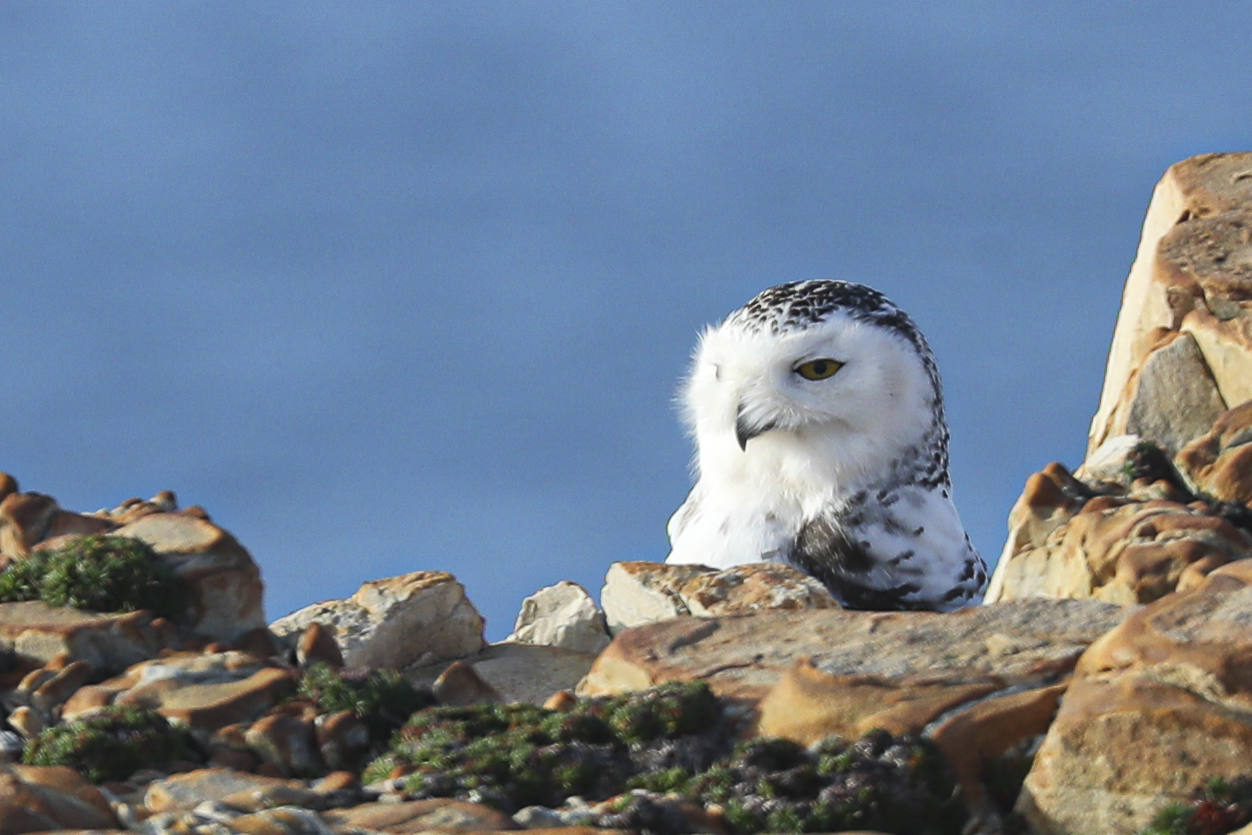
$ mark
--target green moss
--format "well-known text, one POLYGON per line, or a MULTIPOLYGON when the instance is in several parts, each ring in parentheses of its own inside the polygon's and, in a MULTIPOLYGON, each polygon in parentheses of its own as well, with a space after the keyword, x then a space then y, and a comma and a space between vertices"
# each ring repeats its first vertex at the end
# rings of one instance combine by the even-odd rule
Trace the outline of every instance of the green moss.
POLYGON ((915 835, 947 835, 960 832, 967 816, 952 774, 933 746, 919 738, 874 732, 853 743, 830 739, 810 749, 787 740, 758 738, 730 747, 735 735, 719 703, 704 685, 674 684, 639 693, 580 702, 567 714, 527 705, 435 707, 416 712, 395 736, 388 752, 365 769, 364 782, 374 782, 398 770, 405 773, 405 789, 414 797, 446 796, 479 801, 510 812, 526 805, 558 806, 574 793, 590 800, 620 797, 595 825, 661 833, 688 831, 689 821, 658 795, 674 793, 700 805, 721 805, 729 831, 734 833, 871 829, 915 835))
POLYGON ((784 740, 754 739, 738 745, 729 758, 689 782, 683 792, 694 800, 719 803, 725 808, 727 822, 733 832, 793 832, 862 829, 923 834, 960 833, 966 814, 959 797, 954 777, 930 742, 911 736, 894 737, 878 730, 850 744, 836 738, 827 739, 810 751, 784 740))
POLYGON ((187 592, 185 584, 175 576, 172 569, 146 543, 134 538, 111 536, 85 536, 59 549, 35 552, 27 559, 14 563, 0 574, 0 602, 41 600, 50 605, 106 612, 122 612, 146 609, 165 617, 176 617, 186 609, 187 592))
POLYGON ((124 779, 140 768, 161 766, 178 760, 197 761, 201 759, 189 730, 169 724, 158 712, 143 708, 110 706, 86 718, 61 724, 45 730, 27 743, 21 760, 28 765, 65 765, 77 770, 94 783, 124 779))
POLYGON ((571 794, 602 798, 621 790, 632 776, 647 771, 668 771, 673 765, 665 762, 655 769, 633 758, 631 751, 651 744, 656 751, 675 740, 712 727, 722 721, 721 706, 704 684, 670 684, 646 692, 581 702, 568 712, 558 712, 527 704, 431 707, 414 714, 395 736, 389 751, 366 769, 365 780, 383 778, 398 766, 409 772, 405 789, 418 796, 451 796, 477 800, 511 811, 526 805, 558 805, 571 794))
POLYGON ((414 687, 397 672, 389 670, 372 670, 362 676, 345 676, 322 661, 305 670, 298 684, 298 694, 313 701, 321 712, 329 713, 349 710, 366 724, 373 742, 381 745, 415 712, 434 703, 434 697, 428 692, 414 687))

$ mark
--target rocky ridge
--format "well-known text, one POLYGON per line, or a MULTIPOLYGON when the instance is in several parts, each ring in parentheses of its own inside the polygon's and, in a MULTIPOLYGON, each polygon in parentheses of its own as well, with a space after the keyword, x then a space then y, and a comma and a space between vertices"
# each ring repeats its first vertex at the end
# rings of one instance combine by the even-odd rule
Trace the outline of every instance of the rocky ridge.
POLYGON ((1054 462, 1030 478, 1009 519, 1010 532, 985 605, 953 613, 844 611, 810 578, 776 563, 716 570, 633 561, 612 565, 599 599, 566 581, 529 597, 508 640, 487 645, 480 616, 453 575, 433 569, 370 582, 347 599, 319 602, 268 624, 261 609, 261 573, 246 549, 199 507, 180 509, 172 492, 90 513, 70 511, 0 473, 0 833, 55 830, 162 832, 697 832, 804 831, 1113 833, 1234 831, 1252 820, 1252 789, 1246 789, 1252 748, 1252 439, 1252 183, 1252 153, 1201 156, 1172 166, 1156 189, 1125 295, 1086 460, 1073 469, 1054 462), (175 589, 179 606, 162 613, 128 595, 148 588, 175 589), (82 590, 119 589, 103 604, 82 590))

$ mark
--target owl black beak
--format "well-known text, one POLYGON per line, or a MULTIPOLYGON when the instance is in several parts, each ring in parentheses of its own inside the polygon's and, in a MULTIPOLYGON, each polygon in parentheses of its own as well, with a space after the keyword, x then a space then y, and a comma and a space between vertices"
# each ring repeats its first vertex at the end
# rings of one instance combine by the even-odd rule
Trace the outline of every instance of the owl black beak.
POLYGON ((735 429, 736 439, 741 449, 745 451, 748 441, 757 436, 776 427, 775 422, 757 423, 752 421, 746 417, 742 405, 737 410, 735 429))

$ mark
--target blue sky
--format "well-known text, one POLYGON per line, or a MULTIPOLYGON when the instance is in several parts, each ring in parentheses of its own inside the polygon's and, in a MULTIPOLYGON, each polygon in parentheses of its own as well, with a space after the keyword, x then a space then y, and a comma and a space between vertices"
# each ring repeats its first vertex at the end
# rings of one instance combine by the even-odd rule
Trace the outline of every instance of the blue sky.
POLYGON ((0 3, 0 339, 7 375, 0 468, 70 508, 89 510, 169 488, 235 533, 262 566, 270 618, 318 600, 349 595, 363 581, 423 568, 454 571, 501 638, 528 592, 564 578, 597 590, 611 561, 665 558, 665 520, 687 493, 689 450, 671 402, 697 332, 769 285, 799 278, 838 277, 875 285, 911 313, 930 338, 946 381, 957 502, 976 545, 993 561, 1002 546, 1006 515, 1027 476, 1050 461, 1080 462, 1122 291, 1152 187, 1168 164, 1199 152, 1252 149, 1247 8, 1238 3, 1020 3, 102 3, 0 3))

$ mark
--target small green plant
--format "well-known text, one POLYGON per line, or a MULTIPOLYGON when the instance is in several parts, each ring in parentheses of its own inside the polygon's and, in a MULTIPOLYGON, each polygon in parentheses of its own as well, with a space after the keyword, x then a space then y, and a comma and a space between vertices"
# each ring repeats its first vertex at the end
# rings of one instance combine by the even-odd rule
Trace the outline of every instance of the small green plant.
POLYGON ((860 829, 942 835, 960 833, 966 814, 952 774, 936 750, 924 739, 873 731, 851 744, 831 736, 810 750, 787 740, 760 738, 741 743, 729 757, 703 773, 694 776, 681 791, 695 801, 719 803, 724 808, 728 825, 735 833, 822 831, 860 829))
POLYGON ((146 609, 164 617, 176 617, 185 610, 186 587, 169 566, 143 541, 128 537, 106 536, 84 536, 59 549, 36 551, 26 559, 12 564, 0 574, 0 602, 39 600, 51 605, 106 612, 122 612, 146 609))
POLYGON ((1194 791, 1189 801, 1170 804, 1157 813, 1148 827, 1141 831, 1140 835, 1222 835, 1252 822, 1252 777, 1242 777, 1229 781, 1216 777, 1194 791))
POLYGON ((60 724, 45 730, 25 745, 22 762, 31 765, 63 765, 76 769, 92 782, 98 783, 111 780, 123 780, 140 768, 163 765, 176 761, 202 761, 189 730, 171 724, 155 711, 146 708, 110 706, 86 718, 60 724))
POLYGON ((345 676, 324 662, 317 662, 304 671, 298 685, 298 694, 313 701, 322 713, 350 711, 367 725, 372 743, 382 744, 416 711, 434 704, 435 699, 429 692, 417 689, 397 672, 389 670, 372 670, 363 676, 345 676))
MULTIPOLYGON (((673 683, 639 693, 580 702, 568 713, 525 704, 432 707, 415 713, 395 735, 389 751, 366 768, 363 778, 367 783, 398 771, 406 775, 406 790, 423 797, 449 796, 476 800, 510 811, 531 804, 556 805, 573 794, 602 799, 624 788, 628 779, 646 771, 668 772, 670 784, 678 782, 674 764, 663 761, 677 741, 719 725, 723 717, 721 705, 704 684, 673 683)), ((722 738, 714 744, 724 751, 722 738)))

